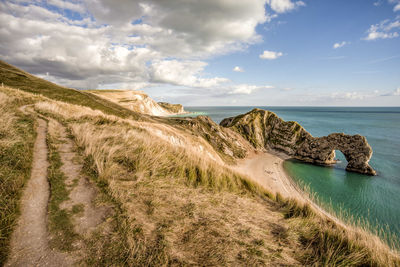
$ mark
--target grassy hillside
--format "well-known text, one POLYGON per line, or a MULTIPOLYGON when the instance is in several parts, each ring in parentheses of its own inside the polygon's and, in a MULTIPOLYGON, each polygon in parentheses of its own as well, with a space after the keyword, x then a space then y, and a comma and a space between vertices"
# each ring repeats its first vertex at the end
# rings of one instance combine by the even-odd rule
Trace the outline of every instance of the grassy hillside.
MULTIPOLYGON (((33 104, 31 113, 58 121, 67 128, 82 158, 83 172, 90 177, 102 194, 95 202, 115 207, 111 217, 90 235, 80 237, 85 245, 79 251, 81 265, 96 266, 265 266, 309 265, 326 266, 400 266, 400 259, 376 237, 357 229, 342 226, 320 214, 304 202, 271 194, 248 178, 231 170, 218 156, 223 151, 229 150, 240 155, 240 147, 229 145, 229 132, 222 132, 204 117, 193 120, 163 118, 140 122, 126 110, 95 99, 85 100, 86 93, 61 87, 37 78, 2 62, 0 81, 7 85, 6 81, 25 91, 39 93, 47 97, 37 96, 7 87, 0 88, 0 104, 2 115, 0 137, 1 212, 0 216, 2 259, 3 263, 8 251, 9 237, 18 216, 18 200, 25 181, 29 176, 32 151, 34 117, 22 114, 18 108, 27 104, 33 104)), ((68 240, 69 231, 59 231, 59 240, 68 240)), ((54 159, 50 158, 49 172, 60 166, 54 165, 54 159)), ((69 220, 63 225, 58 225, 59 229, 66 229, 69 220)))
POLYGON ((66 123, 86 159, 85 166, 87 171, 98 184, 120 208, 114 219, 113 230, 93 237, 90 241, 90 253, 85 262, 96 265, 122 265, 127 262, 132 266, 205 265, 221 266, 292 265, 353 266, 396 266, 400 262, 378 238, 350 228, 345 228, 321 216, 308 205, 292 199, 284 199, 278 194, 274 196, 250 180, 211 160, 204 158, 187 148, 177 147, 169 142, 160 139, 146 126, 82 109, 79 115, 75 106, 61 103, 40 102, 34 108, 45 116, 53 116, 66 123))
POLYGON ((8 252, 10 237, 15 223, 19 213, 19 201, 23 187, 30 175, 33 147, 35 137, 34 124, 34 118, 19 111, 18 106, 33 103, 33 98, 24 98, 9 96, 0 91, 0 186, 0 267, 5 262, 8 252))
POLYGON ((86 106, 91 108, 100 110, 107 114, 110 114, 122 117, 133 117, 136 119, 143 117, 137 113, 129 110, 123 107, 87 92, 68 88, 60 86, 30 74, 7 63, 0 60, 0 84, 2 83, 6 86, 20 89, 31 93, 40 94, 51 99, 62 101, 78 105, 86 106))

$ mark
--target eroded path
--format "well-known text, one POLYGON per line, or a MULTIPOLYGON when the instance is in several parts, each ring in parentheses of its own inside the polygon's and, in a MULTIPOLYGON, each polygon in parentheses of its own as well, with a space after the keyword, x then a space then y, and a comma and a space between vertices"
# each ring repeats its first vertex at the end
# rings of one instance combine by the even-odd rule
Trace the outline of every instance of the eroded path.
POLYGON ((37 135, 34 146, 33 158, 33 162, 30 179, 27 183, 21 198, 21 214, 18 220, 17 226, 12 235, 11 242, 11 252, 6 266, 66 266, 71 264, 71 259, 64 254, 51 250, 48 243, 47 220, 47 208, 49 197, 49 186, 47 178, 48 160, 48 150, 46 142, 47 126, 46 120, 38 119, 37 130, 37 135))
POLYGON ((96 227, 106 221, 107 216, 111 215, 112 207, 105 205, 96 205, 95 202, 98 195, 98 189, 82 172, 82 157, 76 152, 74 143, 68 136, 66 128, 54 119, 50 118, 43 119, 38 117, 30 107, 21 107, 21 111, 34 114, 37 119, 37 135, 34 146, 31 176, 26 185, 21 198, 21 214, 11 238, 10 254, 6 266, 55 266, 59 267, 83 264, 85 257, 85 240, 89 239, 96 227), (54 146, 60 156, 61 164, 60 170, 65 177, 65 188, 68 193, 67 199, 60 204, 59 208, 63 210, 68 214, 73 226, 73 231, 79 237, 72 245, 73 249, 64 253, 51 245, 54 238, 61 240, 68 239, 58 233, 52 232, 49 222, 50 215, 49 204, 53 193, 50 186, 48 170, 51 163, 49 159, 49 149, 47 141, 54 146))
POLYGON ((49 125, 49 130, 51 137, 57 140, 56 146, 62 162, 61 170, 66 177, 65 183, 69 191, 69 199, 60 204, 62 210, 63 209, 68 210, 72 217, 75 232, 76 232, 80 235, 87 236, 94 230, 96 226, 103 222, 110 213, 110 207, 106 206, 96 205, 94 203, 98 194, 98 191, 96 187, 88 178, 81 174, 83 158, 75 151, 75 145, 72 140, 68 137, 66 128, 58 122, 50 118, 49 125), (72 210, 78 207, 81 211, 79 212, 73 212, 72 210))

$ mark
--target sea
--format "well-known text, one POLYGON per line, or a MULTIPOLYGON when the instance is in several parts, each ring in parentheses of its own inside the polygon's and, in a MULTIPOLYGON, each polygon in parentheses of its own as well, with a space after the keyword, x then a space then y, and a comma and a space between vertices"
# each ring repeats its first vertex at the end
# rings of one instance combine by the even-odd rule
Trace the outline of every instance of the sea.
MULTIPOLYGON (((374 151, 369 164, 377 171, 378 176, 370 176, 344 171, 347 164, 345 157, 340 151, 336 151, 337 164, 331 167, 317 166, 294 160, 285 161, 284 168, 289 175, 298 185, 314 195, 316 201, 324 207, 329 207, 330 211, 343 218, 350 218, 354 221, 359 221, 365 226, 373 230, 380 229, 379 234, 386 238, 390 235, 395 239, 399 240, 400 234, 400 107, 294 107, 256 106, 259 108, 275 112, 278 116, 287 121, 296 121, 315 137, 324 136, 334 132, 344 133, 352 135, 357 134, 365 136, 374 151)), ((218 124, 222 119, 245 113, 256 107, 235 106, 227 107, 203 107, 184 107, 187 111, 191 112, 190 116, 205 115, 209 116, 218 124)))

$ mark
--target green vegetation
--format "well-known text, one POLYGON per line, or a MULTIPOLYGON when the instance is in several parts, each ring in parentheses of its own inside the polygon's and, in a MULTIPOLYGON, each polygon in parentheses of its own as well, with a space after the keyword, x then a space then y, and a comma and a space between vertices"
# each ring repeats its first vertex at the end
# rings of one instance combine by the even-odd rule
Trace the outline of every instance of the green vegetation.
POLYGON ((82 204, 75 204, 77 205, 73 205, 71 211, 73 215, 78 214, 78 215, 83 213, 84 211, 84 205, 82 204))
MULTIPOLYGON (((190 191, 191 201, 195 200, 207 194, 207 201, 216 207, 213 198, 219 199, 218 195, 237 195, 257 202, 272 203, 281 213, 286 220, 278 227, 274 226, 271 232, 283 247, 265 251, 264 246, 271 243, 268 237, 260 238, 253 237, 249 242, 238 243, 241 249, 237 253, 237 259, 244 264, 266 263, 266 257, 283 258, 288 257, 281 251, 285 247, 298 246, 296 258, 301 264, 316 264, 345 266, 349 264, 369 266, 394 265, 399 261, 391 261, 388 254, 377 255, 371 247, 350 230, 346 230, 331 221, 327 221, 315 213, 310 206, 293 199, 285 199, 278 194, 274 198, 259 186, 243 177, 210 163, 204 162, 186 154, 185 150, 168 146, 150 138, 148 133, 142 130, 138 131, 128 125, 116 122, 98 126, 88 120, 84 123, 78 122, 71 125, 73 135, 90 160, 91 168, 103 187, 119 202, 121 207, 135 203, 135 211, 128 208, 125 214, 125 228, 115 228, 115 236, 125 235, 126 243, 120 242, 117 251, 125 251, 126 260, 133 264, 169 264, 173 262, 186 263, 168 253, 168 247, 177 245, 169 240, 169 233, 176 227, 175 222, 180 220, 177 205, 167 201, 161 196, 173 193, 177 195, 190 191), (146 240, 146 223, 153 221, 164 231, 156 231, 151 234, 151 242, 146 240), (131 254, 130 249, 123 246, 143 248, 138 254, 131 254), (174 223, 168 215, 169 211, 174 214, 174 223), (143 255, 155 261, 144 261, 143 255), (149 252, 145 248, 157 248, 149 252), (169 205, 167 213, 165 205, 169 205), (136 210, 143 210, 142 214, 136 210)), ((197 204, 190 203, 190 213, 186 212, 186 208, 181 208, 184 220, 198 216, 197 204)), ((187 230, 182 237, 187 247, 192 247, 193 230, 187 230)), ((201 259, 211 264, 222 265, 227 259, 223 257, 216 260, 209 256, 201 259)), ((211 236, 216 234, 220 242, 229 242, 211 226, 213 234, 208 232, 211 236)), ((114 256, 103 255, 99 258, 111 260, 114 256)), ((223 222, 219 220, 219 227, 225 227, 223 222)), ((235 212, 235 207, 229 207, 231 213, 235 212)), ((203 207, 201 211, 206 213, 208 208, 203 207)), ((220 252, 221 247, 213 248, 220 252)), ((108 264, 112 261, 100 263, 108 264)))
POLYGON ((1 116, 0 123, 0 267, 4 264, 8 253, 11 234, 14 228, 19 212, 19 201, 25 182, 29 179, 30 175, 34 142, 35 138, 34 124, 34 120, 31 116, 23 114, 18 108, 20 105, 30 103, 30 99, 21 99, 12 97, 0 92, 0 112, 1 116))
MULTIPOLYGON (((273 195, 259 185, 219 163, 207 158, 190 147, 178 146, 154 135, 154 128, 171 127, 194 144, 193 140, 199 136, 205 137, 215 149, 223 150, 218 138, 218 128, 202 117, 196 120, 174 119, 161 119, 146 123, 123 119, 131 116, 121 109, 114 109, 107 106, 109 102, 85 101, 86 95, 81 92, 60 87, 51 92, 50 83, 41 91, 39 79, 2 63, 0 79, 16 80, 14 85, 26 91, 33 91, 67 103, 58 102, 9 89, 19 97, 11 98, 0 94, 2 118, 0 122, 1 234, 0 263, 4 263, 10 234, 18 212, 18 199, 25 180, 29 177, 34 135, 32 118, 21 113, 16 109, 21 105, 38 101, 34 107, 35 111, 45 114, 65 123, 85 159, 83 170, 95 183, 100 192, 101 201, 113 206, 114 213, 87 238, 81 240, 84 244, 82 264, 93 266, 129 266, 204 265, 213 266, 236 265, 250 266, 261 265, 372 266, 399 266, 400 260, 388 248, 370 235, 339 224, 327 218, 300 200, 283 198, 280 194, 273 195), (69 103, 87 106, 94 109, 98 108, 106 114, 69 103), (29 82, 36 84, 29 88, 29 82), (120 110, 123 114, 117 117, 120 110)), ((83 212, 83 206, 75 205, 68 211, 60 208, 60 203, 68 199, 68 188, 63 174, 60 170, 61 160, 56 148, 57 139, 48 136, 51 194, 49 206, 50 231, 55 234, 51 244, 58 249, 69 251, 73 249, 72 244, 81 237, 74 232, 71 217, 83 212)), ((233 146, 228 139, 222 139, 226 147, 233 146)))
MULTIPOLYGON (((292 229, 295 229, 297 237, 304 250, 304 251, 299 257, 299 261, 308 266, 320 265, 325 266, 398 266, 400 263, 400 259, 396 256, 392 258, 386 254, 377 253, 376 248, 370 243, 372 236, 363 240, 363 233, 359 232, 351 232, 352 230, 346 229, 329 219, 323 219, 313 211, 309 204, 301 204, 298 200, 292 199, 285 199, 278 193, 275 198, 279 208, 283 212, 285 219, 289 221, 292 229)), ((388 249, 384 244, 380 249, 386 250, 388 249)))
POLYGON ((40 94, 54 100, 62 101, 73 104, 84 106, 103 111, 104 113, 118 116, 123 118, 130 117, 137 119, 139 119, 144 116, 129 110, 95 95, 85 91, 72 89, 60 86, 32 75, 4 62, 0 60, 0 84, 2 83, 6 86, 17 88, 24 91, 36 94, 40 94))
POLYGON ((83 211, 83 207, 76 206, 72 208, 72 212, 60 207, 61 203, 69 199, 69 190, 65 182, 66 178, 64 174, 60 169, 62 165, 61 159, 55 144, 60 142, 48 133, 47 138, 47 143, 49 150, 49 159, 48 178, 50 185, 49 214, 49 227, 52 237, 50 241, 50 245, 62 251, 69 251, 73 250, 73 242, 79 239, 79 235, 74 231, 74 227, 72 221, 72 214, 83 211))

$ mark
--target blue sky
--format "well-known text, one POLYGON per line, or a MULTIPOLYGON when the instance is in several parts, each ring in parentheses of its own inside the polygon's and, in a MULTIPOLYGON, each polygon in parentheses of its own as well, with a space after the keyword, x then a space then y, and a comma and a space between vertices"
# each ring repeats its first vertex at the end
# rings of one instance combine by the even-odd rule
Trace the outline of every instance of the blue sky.
MULTIPOLYGON (((308 1, 306 7, 291 13, 283 15, 269 23, 257 26, 258 31, 264 38, 264 42, 251 46, 248 50, 222 57, 213 58, 205 71, 218 76, 228 77, 238 83, 268 83, 281 88, 290 88, 292 92, 286 94, 296 93, 294 91, 315 93, 326 92, 363 92, 368 93, 378 90, 384 94, 399 87, 400 81, 400 38, 365 40, 369 26, 388 19, 393 21, 400 13, 393 12, 393 5, 383 1, 379 6, 373 5, 374 1, 328 1, 321 1, 308 1), (281 51, 284 55, 276 60, 260 60, 259 56, 263 50, 281 51), (232 65, 239 65, 246 72, 232 73, 232 65), (333 44, 346 42, 345 46, 334 49, 333 44)), ((388 104, 396 105, 400 104, 399 99, 391 99, 387 98, 373 101, 363 99, 366 103, 382 105, 388 104)))
POLYGON ((93 88, 122 88, 143 90, 155 99, 189 105, 257 105, 336 106, 400 106, 400 0, 306 0, 302 1, 284 0, 250 0, 246 2, 214 0, 194 1, 171 0, 127 1, 94 0, 80 1, 51 0, 46 2, 38 1, 1 1, 0 21, 6 31, 0 32, 0 58, 47 79, 64 85, 82 89, 93 88))

